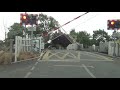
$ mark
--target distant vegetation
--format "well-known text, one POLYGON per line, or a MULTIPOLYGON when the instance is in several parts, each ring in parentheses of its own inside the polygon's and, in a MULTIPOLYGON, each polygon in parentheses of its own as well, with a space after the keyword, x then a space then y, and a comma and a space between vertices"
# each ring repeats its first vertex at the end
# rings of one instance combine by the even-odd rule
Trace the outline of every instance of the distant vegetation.
POLYGON ((103 30, 100 29, 98 30, 93 31, 93 35, 91 35, 85 31, 83 31, 75 32, 75 29, 73 29, 70 31, 70 35, 75 39, 76 39, 76 41, 82 44, 83 44, 84 48, 88 48, 87 47, 92 45, 95 44, 97 46, 99 46, 99 43, 100 41, 105 42, 105 40, 108 41, 112 40, 108 34, 108 33, 103 30))

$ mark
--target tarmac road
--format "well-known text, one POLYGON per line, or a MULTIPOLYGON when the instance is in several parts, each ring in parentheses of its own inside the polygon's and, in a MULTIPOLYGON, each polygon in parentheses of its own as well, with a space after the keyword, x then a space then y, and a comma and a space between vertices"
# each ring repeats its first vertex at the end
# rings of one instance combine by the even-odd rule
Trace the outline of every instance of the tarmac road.
POLYGON ((22 62, 16 63, 9 65, 1 65, 0 68, 0 78, 120 78, 120 62, 115 60, 112 60, 112 58, 89 52, 83 51, 79 51, 69 50, 71 51, 65 50, 48 50, 45 55, 44 55, 42 60, 34 60, 22 62))

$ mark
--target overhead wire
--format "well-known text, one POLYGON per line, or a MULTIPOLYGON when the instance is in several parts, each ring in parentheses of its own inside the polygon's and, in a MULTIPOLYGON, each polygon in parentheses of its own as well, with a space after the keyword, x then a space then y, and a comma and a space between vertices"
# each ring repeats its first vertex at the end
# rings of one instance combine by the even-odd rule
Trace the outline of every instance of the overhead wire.
MULTIPOLYGON (((65 33, 67 33, 62 27, 66 25, 75 20, 89 13, 90 12, 87 12, 83 14, 79 16, 78 16, 75 18, 62 25, 59 24, 60 27, 59 27, 56 29, 55 30, 58 30, 59 28, 62 28, 65 33)), ((76 41, 70 34, 69 37, 74 41, 72 42, 76 42, 76 41)), ((52 32, 54 30, 54 29, 53 28, 52 32)), ((69 41, 71 42, 70 39, 69 41)))
POLYGON ((81 25, 82 24, 83 24, 92 19, 98 16, 100 14, 96 14, 96 15, 90 18, 83 22, 79 24, 72 28, 75 28, 81 25))

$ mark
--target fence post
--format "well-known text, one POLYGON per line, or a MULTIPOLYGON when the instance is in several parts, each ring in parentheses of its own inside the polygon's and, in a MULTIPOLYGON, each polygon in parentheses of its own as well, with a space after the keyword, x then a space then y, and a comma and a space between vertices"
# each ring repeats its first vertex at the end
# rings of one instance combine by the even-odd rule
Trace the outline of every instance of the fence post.
POLYGON ((11 56, 10 59, 12 62, 12 58, 13 54, 12 56, 13 50, 13 39, 10 39, 10 52, 11 56))
POLYGON ((41 51, 41 36, 40 38, 40 53, 41 51))
POLYGON ((18 53, 17 48, 17 35, 15 38, 15 63, 17 60, 17 51, 18 53))

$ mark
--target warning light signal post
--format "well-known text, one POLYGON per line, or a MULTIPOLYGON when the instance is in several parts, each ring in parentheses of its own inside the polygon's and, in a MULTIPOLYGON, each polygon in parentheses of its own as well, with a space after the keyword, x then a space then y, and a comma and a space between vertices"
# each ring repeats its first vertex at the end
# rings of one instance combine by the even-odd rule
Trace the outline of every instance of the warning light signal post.
POLYGON ((108 28, 107 26, 108 30, 119 30, 120 28, 120 19, 115 19, 117 20, 108 20, 108 26, 107 24, 108 28))
MULTIPOLYGON (((107 23, 107 29, 110 30, 114 30, 113 34, 115 34, 117 29, 118 31, 120 28, 120 19, 115 19, 117 20, 113 19, 115 20, 109 20, 107 21, 108 25, 107 23)), ((116 56, 115 49, 116 45, 115 40, 116 36, 113 37, 114 41, 114 49, 113 56, 116 56)))

